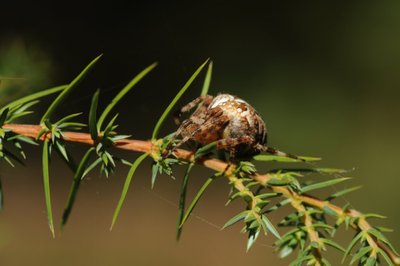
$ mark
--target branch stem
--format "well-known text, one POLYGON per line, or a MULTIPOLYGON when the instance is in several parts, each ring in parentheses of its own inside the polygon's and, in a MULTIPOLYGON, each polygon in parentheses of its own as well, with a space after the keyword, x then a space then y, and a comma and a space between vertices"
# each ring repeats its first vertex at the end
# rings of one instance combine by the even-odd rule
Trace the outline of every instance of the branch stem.
MULTIPOLYGON (((304 208, 304 204, 318 208, 322 210, 328 208, 338 216, 346 216, 358 219, 357 223, 352 225, 355 230, 368 231, 372 227, 359 211, 353 209, 345 210, 338 206, 326 201, 293 191, 283 186, 272 186, 268 185, 268 181, 272 178, 270 174, 259 174, 257 173, 252 176, 253 179, 274 192, 281 193, 284 197, 292 199, 292 202, 299 202, 304 208)), ((152 149, 152 142, 149 140, 122 139, 115 142, 115 148, 132 151, 149 153, 152 149)), ((18 124, 5 124, 2 128, 9 130, 17 134, 35 139, 42 128, 40 125, 18 124)), ((223 172, 231 166, 227 162, 212 158, 203 158, 195 162, 207 168, 220 172, 223 172)), ((69 132, 64 132, 64 141, 84 144, 89 145, 95 145, 89 133, 69 132)), ((371 247, 378 247, 385 251, 395 265, 400 265, 400 257, 395 254, 389 247, 382 242, 370 236, 367 240, 371 247)), ((193 152, 182 149, 176 149, 174 153, 177 158, 189 161, 193 160, 193 152)), ((42 141, 47 138, 51 138, 51 134, 45 134, 40 139, 42 141)))

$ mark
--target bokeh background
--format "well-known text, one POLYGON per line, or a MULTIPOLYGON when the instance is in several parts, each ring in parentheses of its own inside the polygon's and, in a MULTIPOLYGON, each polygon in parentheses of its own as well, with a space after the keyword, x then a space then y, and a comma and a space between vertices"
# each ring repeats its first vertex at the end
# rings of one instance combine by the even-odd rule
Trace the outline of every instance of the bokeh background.
MULTIPOLYGON (((160 65, 118 105, 120 132, 141 139, 148 139, 159 115, 193 71, 209 56, 215 62, 211 93, 225 92, 238 95, 247 100, 262 114, 268 126, 271 145, 291 153, 323 157, 322 166, 356 169, 350 175, 355 177, 347 186, 362 184, 364 188, 337 203, 349 202, 359 210, 387 215, 388 219, 376 223, 396 229, 389 237, 397 247, 400 236, 399 192, 400 106, 400 1, 265 1, 261 4, 249 1, 238 3, 217 1, 177 2, 131 1, 126 3, 108 2, 92 2, 67 5, 10 1, 1 3, 0 30, 0 102, 3 103, 30 92, 69 82, 94 57, 103 52, 104 58, 89 77, 63 106, 58 115, 87 110, 94 90, 100 87, 102 106, 140 70, 157 60, 160 65)), ((272 236, 260 239, 252 250, 245 252, 245 235, 239 233, 240 225, 220 232, 225 221, 245 207, 240 201, 224 207, 229 190, 226 180, 218 180, 206 193, 186 227, 180 243, 175 242, 178 195, 182 171, 176 170, 177 181, 165 176, 160 177, 154 190, 150 190, 150 163, 143 164, 135 179, 117 225, 112 232, 108 230, 126 172, 123 167, 107 179, 94 173, 84 181, 69 223, 62 233, 58 230, 56 239, 52 239, 47 227, 40 167, 40 149, 30 148, 26 167, 11 168, 2 164, 0 173, 5 197, 5 207, 0 214, 0 264, 6 265, 286 265, 290 260, 279 260, 274 252, 272 236)), ((53 158, 51 175, 54 215, 58 224, 73 175, 58 159, 53 158)), ((212 172, 197 168, 190 182, 190 198, 212 172)), ((198 95, 201 85, 198 81, 182 100, 181 105, 198 95)), ((331 250, 329 257, 337 264, 341 255, 331 250)), ((164 128, 164 133, 171 132, 174 128, 172 121, 164 128)), ((277 223, 282 214, 272 214, 271 219, 277 223)), ((137 154, 121 153, 132 161, 137 154)), ((75 145, 71 145, 79 156, 81 150, 75 145)))

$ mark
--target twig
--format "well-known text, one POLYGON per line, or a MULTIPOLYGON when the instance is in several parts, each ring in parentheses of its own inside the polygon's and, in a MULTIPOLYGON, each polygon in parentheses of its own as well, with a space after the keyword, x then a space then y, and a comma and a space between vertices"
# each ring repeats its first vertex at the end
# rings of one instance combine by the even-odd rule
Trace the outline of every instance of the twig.
MULTIPOLYGON (((260 174, 256 173, 251 177, 262 185, 269 188, 274 192, 281 193, 284 197, 292 199, 293 202, 297 202, 315 207, 322 210, 328 208, 338 216, 342 216, 344 215, 353 218, 358 218, 356 225, 353 225, 354 230, 369 231, 372 227, 366 220, 359 211, 353 209, 345 210, 338 206, 326 201, 304 194, 300 194, 291 190, 283 186, 269 186, 267 182, 271 179, 271 175, 267 174, 260 174)), ((152 152, 152 142, 150 141, 127 139, 115 141, 115 147, 121 149, 139 152, 152 152)), ((13 124, 5 124, 3 128, 24 136, 32 138, 36 138, 42 127, 39 125, 13 124)), ((80 143, 88 145, 93 145, 95 144, 90 135, 86 133, 70 132, 64 132, 64 141, 71 142, 80 143)), ((204 158, 197 161, 197 163, 215 171, 222 172, 229 168, 229 163, 213 158, 204 158)), ((400 259, 387 245, 373 237, 368 237, 367 240, 371 247, 377 246, 386 252, 394 264, 400 265, 400 259)), ((177 158, 189 161, 193 160, 193 152, 182 149, 177 149, 174 153, 177 158)), ((52 137, 47 134, 41 137, 41 140, 52 137)))

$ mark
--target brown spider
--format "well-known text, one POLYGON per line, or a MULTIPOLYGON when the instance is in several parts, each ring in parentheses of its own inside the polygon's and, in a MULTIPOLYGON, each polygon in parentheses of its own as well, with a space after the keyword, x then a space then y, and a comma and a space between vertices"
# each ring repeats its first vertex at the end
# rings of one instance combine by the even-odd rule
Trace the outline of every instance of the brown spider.
POLYGON ((182 140, 179 141, 175 147, 177 147, 190 140, 194 141, 202 145, 205 145, 217 141, 217 149, 222 149, 226 150, 230 153, 231 159, 238 157, 242 157, 254 155, 263 151, 282 156, 299 159, 297 156, 290 155, 272 148, 265 146, 267 139, 267 131, 264 121, 252 106, 243 100, 235 96, 228 94, 220 94, 215 97, 208 95, 198 97, 183 107, 174 114, 175 123, 180 124, 180 117, 182 113, 188 112, 197 106, 199 106, 188 119, 184 120, 176 132, 174 136, 182 136, 182 140))

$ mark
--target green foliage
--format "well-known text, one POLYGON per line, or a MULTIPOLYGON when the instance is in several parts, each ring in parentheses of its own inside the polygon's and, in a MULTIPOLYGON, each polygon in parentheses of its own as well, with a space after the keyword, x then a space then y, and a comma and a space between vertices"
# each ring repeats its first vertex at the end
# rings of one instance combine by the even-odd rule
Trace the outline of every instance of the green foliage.
POLYGON ((79 130, 85 125, 78 122, 70 121, 80 115, 82 113, 70 114, 53 124, 50 121, 51 116, 56 109, 63 103, 68 96, 79 84, 84 78, 90 72, 101 56, 101 55, 90 62, 84 70, 69 84, 64 88, 55 100, 54 100, 40 120, 40 124, 42 125, 42 129, 36 138, 40 139, 43 135, 45 139, 43 149, 43 177, 45 189, 45 200, 49 226, 54 238, 54 229, 51 204, 49 180, 49 159, 53 147, 55 147, 60 155, 70 166, 74 170, 75 166, 70 162, 63 138, 64 136, 63 131, 72 130, 79 130), (50 140, 46 138, 50 135, 50 140))
POLYGON ((66 85, 61 85, 63 86, 59 86, 49 89, 45 90, 35 93, 29 95, 16 100, 9 103, 0 109, 0 113, 1 112, 8 108, 12 110, 14 108, 18 110, 19 108, 25 104, 34 102, 36 100, 49 95, 62 91, 68 86, 66 85))
MULTIPOLYGON (((24 136, 11 133, 9 130, 3 128, 4 124, 10 123, 34 113, 28 109, 38 103, 40 98, 66 90, 69 86, 65 85, 38 92, 16 100, 8 104, 0 109, 1 114, 0 117, 0 157, 13 166, 12 160, 16 161, 23 164, 22 159, 17 156, 12 152, 5 145, 12 143, 14 148, 18 151, 23 159, 26 157, 22 147, 21 143, 26 143, 36 145, 36 142, 24 136)), ((68 121, 78 115, 74 114, 61 119, 52 126, 48 120, 44 121, 43 129, 38 137, 39 138, 46 134, 51 134, 51 139, 44 142, 42 159, 45 199, 49 228, 54 238, 54 229, 53 218, 51 205, 50 190, 49 165, 49 159, 53 145, 55 145, 57 150, 61 153, 64 158, 68 161, 68 158, 63 141, 61 139, 62 133, 62 129, 70 130, 74 128, 79 130, 82 124, 68 121)))
POLYGON ((297 178, 302 176, 303 175, 297 172, 279 172, 277 173, 271 174, 271 177, 267 183, 268 185, 275 186, 288 186, 293 189, 297 191, 298 191, 302 188, 301 187, 300 183, 297 178))
MULTIPOLYGON (((108 123, 103 132, 100 132, 101 125, 109 113, 130 89, 136 84, 149 72, 157 65, 153 64, 140 73, 126 86, 122 89, 110 103, 103 112, 99 120, 97 120, 97 108, 99 96, 99 90, 94 94, 89 113, 89 128, 92 138, 95 142, 95 147, 91 148, 82 159, 78 167, 73 162, 70 157, 63 139, 65 131, 80 130, 86 125, 73 121, 80 113, 72 114, 65 117, 54 123, 50 122, 50 118, 56 109, 64 102, 67 97, 79 84, 93 68, 101 56, 97 56, 70 84, 61 86, 35 93, 14 101, 1 108, 0 118, 1 126, 28 115, 33 112, 28 109, 39 102, 40 98, 53 94, 61 92, 58 97, 54 100, 41 119, 42 129, 36 137, 37 140, 42 138, 46 139, 43 149, 43 177, 45 189, 45 199, 49 225, 51 231, 54 236, 54 229, 51 205, 49 178, 49 166, 51 153, 54 148, 75 173, 70 192, 63 215, 61 224, 62 228, 66 223, 73 206, 80 184, 80 180, 99 164, 101 171, 107 175, 112 172, 116 166, 115 160, 128 165, 127 161, 113 156, 107 149, 115 145, 115 141, 130 137, 126 135, 118 135, 116 131, 117 125, 115 125, 116 116, 108 123), (94 152, 97 154, 98 158, 90 163, 91 156, 94 152), (102 137, 98 140, 99 133, 102 137)), ((25 155, 22 149, 21 142, 32 144, 36 144, 36 142, 21 135, 16 135, 6 129, 0 128, 0 156, 6 161, 13 165, 12 160, 23 163, 21 159, 4 146, 3 144, 12 142, 14 147, 18 150, 24 159, 25 155)))
POLYGON ((51 146, 49 146, 49 141, 45 139, 43 146, 42 160, 43 176, 44 189, 45 195, 45 199, 47 214, 48 224, 53 237, 55 237, 54 225, 53 221, 53 217, 52 213, 50 189, 49 170, 49 150, 51 146))
POLYGON ((196 152, 195 155, 195 159, 198 159, 203 157, 210 153, 214 152, 216 149, 217 142, 213 142, 211 143, 199 148, 196 152))
MULTIPOLYGON (((352 209, 347 205, 340 207, 331 204, 331 201, 358 190, 360 186, 345 188, 341 190, 336 187, 350 178, 341 176, 349 171, 341 169, 319 167, 314 163, 321 158, 301 156, 299 160, 282 156, 267 154, 256 155, 252 159, 259 164, 269 165, 272 161, 278 163, 278 168, 268 170, 265 175, 259 175, 256 166, 250 161, 240 160, 234 164, 230 162, 225 170, 218 171, 206 180, 186 209, 186 197, 190 175, 195 166, 220 157, 215 142, 196 149, 188 160, 177 157, 173 147, 177 141, 173 133, 161 139, 157 139, 161 126, 178 101, 209 61, 204 62, 189 79, 164 111, 154 128, 151 144, 151 150, 141 155, 132 163, 113 155, 109 149, 130 136, 117 133, 117 120, 118 114, 114 114, 104 128, 104 123, 118 102, 142 79, 157 65, 150 65, 133 78, 110 102, 98 118, 99 89, 94 93, 88 115, 88 128, 91 144, 82 158, 75 164, 64 138, 68 131, 81 131, 86 125, 75 121, 82 113, 70 114, 53 123, 50 118, 54 112, 99 60, 98 56, 69 84, 40 92, 24 97, 8 104, 0 109, 0 158, 13 166, 15 161, 22 164, 26 157, 22 144, 36 145, 39 139, 43 141, 42 159, 44 190, 48 224, 54 238, 55 232, 52 212, 49 171, 52 151, 56 150, 74 172, 72 183, 61 221, 61 228, 65 226, 73 208, 82 179, 97 167, 107 176, 114 171, 119 162, 130 167, 117 205, 112 219, 111 228, 115 225, 135 173, 140 164, 148 157, 153 158, 150 179, 152 189, 159 174, 165 174, 174 178, 175 167, 186 165, 186 171, 183 178, 180 192, 177 225, 177 240, 181 237, 183 227, 211 184, 217 177, 224 176, 228 179, 231 190, 227 204, 235 200, 240 200, 245 204, 244 209, 226 222, 222 229, 242 223, 242 232, 247 234, 247 251, 264 235, 272 234, 276 239, 275 245, 281 259, 295 254, 291 265, 331 265, 325 257, 325 251, 333 249, 344 253, 343 261, 349 260, 349 264, 374 265, 385 263, 389 265, 399 264, 398 254, 384 234, 388 229, 370 225, 369 220, 373 218, 383 219, 385 216, 369 213, 361 213, 352 209), (41 98, 56 93, 60 93, 42 117, 40 123, 41 129, 35 140, 12 132, 7 125, 31 114, 31 109, 41 98), (346 229, 352 228, 357 231, 345 250, 335 239, 335 233, 342 225, 346 229), (308 194, 334 186, 336 190, 330 195, 325 196, 325 200, 320 200, 308 194), (277 221, 270 214, 290 207, 291 211, 282 211, 286 216, 277 221), (311 182, 306 179, 306 173, 311 173, 315 176, 324 175, 324 179, 311 182), (288 163, 300 167, 287 168, 288 163)), ((203 84, 201 95, 206 95, 209 89, 212 73, 212 62, 210 62, 203 84)), ((3 192, 0 182, 0 209, 3 203, 3 192)))
POLYGON ((185 84, 174 98, 166 108, 156 124, 153 131, 152 138, 153 140, 157 139, 159 131, 165 120, 175 106, 178 101, 186 91, 199 74, 208 62, 209 60, 208 58, 194 73, 185 84))
POLYGON ((179 228, 181 228, 190 216, 196 205, 206 190, 207 188, 212 182, 215 178, 221 176, 221 173, 216 173, 216 174, 208 178, 201 188, 199 190, 195 196, 193 200, 187 209, 186 212, 181 220, 180 225, 179 223, 179 228))
MULTIPOLYGON (((137 75, 124 87, 118 93, 107 106, 98 119, 97 118, 97 109, 100 92, 98 89, 93 96, 89 112, 89 130, 91 137, 95 144, 95 147, 89 149, 83 158, 75 173, 73 182, 63 215, 61 224, 62 228, 66 223, 73 206, 80 184, 81 179, 85 177, 91 170, 100 165, 100 171, 107 176, 115 170, 117 160, 132 167, 136 166, 134 162, 133 166, 125 160, 114 156, 109 151, 109 147, 114 146, 116 141, 122 140, 128 138, 130 135, 119 135, 116 131, 118 125, 115 124, 118 114, 113 117, 106 126, 103 131, 101 131, 103 123, 112 110, 121 99, 142 79, 158 64, 154 63, 142 71, 137 75), (98 158, 90 163, 90 160, 93 152, 95 152, 98 158)), ((112 222, 113 227, 127 192, 127 185, 124 188, 122 195, 112 222)), ((98 59, 97 57, 78 77, 75 81, 81 79, 95 63, 98 59)), ((133 174, 134 170, 131 170, 128 175, 126 184, 129 184, 133 174)))
POLYGON ((176 236, 177 240, 179 240, 181 235, 182 230, 182 226, 181 225, 183 220, 185 207, 186 195, 186 194, 189 178, 190 173, 194 165, 194 163, 190 163, 187 167, 182 183, 180 192, 179 205, 178 217, 177 226, 177 232, 176 236))
POLYGON ((152 70, 157 66, 157 63, 153 63, 142 71, 129 82, 113 99, 105 109, 101 115, 97 123, 97 129, 100 130, 104 121, 110 112, 115 106, 132 88, 142 79, 152 70))
POLYGON ((186 163, 176 158, 172 157, 167 158, 165 154, 162 154, 167 151, 167 150, 170 145, 173 134, 170 134, 162 139, 153 143, 154 147, 156 148, 151 155, 154 161, 153 162, 152 167, 151 186, 152 190, 154 188, 155 184, 158 174, 165 174, 169 176, 173 179, 176 179, 173 175, 173 171, 172 167, 175 165, 181 165, 186 163))
POLYGON ((310 191, 325 188, 327 187, 331 187, 335 185, 350 179, 351 178, 345 177, 339 177, 341 178, 337 178, 322 182, 311 184, 312 185, 305 186, 300 189, 301 193, 309 192, 310 191))
POLYGON ((53 102, 42 117, 40 123, 42 124, 46 120, 50 118, 52 114, 61 104, 67 97, 77 86, 92 69, 101 57, 103 55, 100 55, 90 62, 84 70, 68 85, 67 86, 53 102))
POLYGON ((59 92, 66 88, 66 86, 59 86, 57 87, 41 91, 21 98, 13 101, 0 108, 0 159, 4 160, 12 166, 14 166, 13 161, 23 164, 23 160, 26 156, 22 146, 22 143, 37 145, 36 142, 22 135, 15 134, 2 126, 17 121, 22 118, 28 116, 34 112, 28 109, 40 102, 40 98, 59 92), (19 153, 22 158, 16 155, 15 152, 19 153))
POLYGON ((117 113, 111 120, 105 128, 102 134, 100 141, 95 141, 95 149, 98 159, 88 166, 87 170, 84 174, 85 177, 91 169, 100 164, 100 169, 101 173, 103 173, 107 176, 115 170, 116 164, 115 160, 118 159, 112 155, 109 150, 110 147, 114 146, 116 141, 125 139, 129 137, 129 135, 119 135, 116 131, 118 125, 114 125, 118 115, 117 113))
MULTIPOLYGON (((63 130, 79 130, 84 125, 80 123, 76 122, 69 121, 81 114, 78 113, 69 115, 52 124, 46 119, 44 123, 43 129, 38 133, 37 139, 41 138, 43 135, 45 139, 43 147, 42 163, 43 169, 43 177, 45 192, 45 196, 46 208, 48 216, 48 221, 50 230, 54 237, 54 229, 52 213, 50 193, 49 176, 49 165, 50 161, 49 158, 54 148, 56 149, 64 160, 71 165, 70 161, 63 138, 64 135, 63 130)), ((74 169, 75 165, 70 168, 74 169)))
POLYGON ((132 178, 135 172, 138 167, 149 155, 145 153, 140 156, 135 160, 130 169, 126 178, 121 195, 114 213, 111 225, 110 230, 113 228, 118 217, 120 211, 125 199, 132 180, 132 178))
POLYGON ((362 186, 357 186, 353 187, 341 190, 341 191, 336 192, 327 198, 326 200, 331 201, 335 199, 343 196, 349 193, 353 192, 362 188, 362 186))
POLYGON ((92 140, 97 141, 99 131, 97 125, 97 109, 100 91, 98 90, 97 90, 94 95, 93 95, 89 112, 89 129, 91 136, 92 140))
POLYGON ((211 60, 210 63, 209 63, 205 79, 203 85, 202 90, 200 95, 202 96, 206 96, 208 93, 211 81, 213 67, 213 63, 211 60))
POLYGON ((280 227, 294 227, 294 229, 290 230, 279 240, 275 244, 281 258, 287 257, 297 249, 299 249, 298 257, 291 263, 295 265, 307 262, 307 265, 313 265, 319 263, 322 265, 330 265, 328 261, 321 256, 321 251, 327 251, 327 245, 341 252, 345 252, 341 246, 331 239, 323 236, 328 235, 333 229, 333 227, 326 223, 323 216, 321 216, 321 211, 310 207, 306 207, 305 211, 297 211, 286 216, 279 224, 280 227), (306 219, 312 220, 313 222, 312 226, 304 224, 306 219), (314 235, 312 240, 310 234, 314 235))
POLYGON ((229 199, 228 203, 241 197, 247 204, 246 211, 240 213, 228 221, 222 228, 226 228, 240 221, 244 221, 245 225, 242 231, 248 234, 247 249, 248 251, 254 244, 262 231, 266 236, 269 232, 279 239, 280 235, 274 225, 264 213, 264 209, 270 202, 270 200, 278 196, 278 193, 261 193, 260 188, 255 192, 251 190, 254 186, 253 180, 250 176, 256 172, 255 166, 249 162, 243 161, 232 175, 228 176, 228 178, 232 187, 232 194, 229 199))
POLYGON ((298 160, 293 158, 283 156, 268 154, 261 154, 253 156, 253 159, 257 161, 267 162, 271 161, 282 162, 303 162, 301 161, 304 160, 306 162, 312 162, 321 160, 321 159, 316 157, 312 157, 298 156, 298 158, 302 159, 302 160, 298 160))
POLYGON ((95 149, 92 147, 86 152, 81 161, 74 175, 73 182, 72 186, 71 187, 66 206, 63 213, 61 223, 61 228, 63 228, 67 222, 77 195, 78 190, 85 170, 87 167, 88 161, 90 160, 91 156, 95 149))

